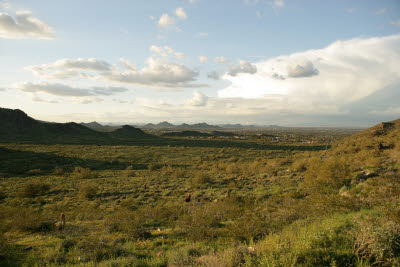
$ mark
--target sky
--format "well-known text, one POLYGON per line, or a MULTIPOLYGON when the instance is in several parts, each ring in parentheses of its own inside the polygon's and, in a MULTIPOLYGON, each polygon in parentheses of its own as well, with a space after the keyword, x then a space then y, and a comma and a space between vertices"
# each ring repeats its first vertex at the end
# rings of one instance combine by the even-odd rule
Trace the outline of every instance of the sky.
POLYGON ((167 121, 174 123, 192 123, 205 122, 213 124, 238 123, 245 124, 295 126, 321 126, 368 127, 380 122, 400 118, 400 0, 339 0, 335 1, 311 0, 154 0, 85 0, 22 0, 8 1, 0 0, 0 107, 18 109, 37 119, 56 122, 75 122, 140 123, 167 121))

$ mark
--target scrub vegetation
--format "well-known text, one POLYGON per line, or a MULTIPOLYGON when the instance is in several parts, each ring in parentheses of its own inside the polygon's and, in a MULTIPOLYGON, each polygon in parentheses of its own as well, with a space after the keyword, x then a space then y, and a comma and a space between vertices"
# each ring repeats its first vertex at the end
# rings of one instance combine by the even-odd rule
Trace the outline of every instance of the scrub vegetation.
MULTIPOLYGON (((158 139, 153 145, 147 141, 142 144, 46 144, 9 142, 0 144, 0 265, 18 265, 153 266, 395 266, 400 264, 400 120, 381 124, 347 137, 342 136, 328 146, 324 144, 287 143, 247 140, 234 141, 194 139, 158 139), (65 225, 60 218, 62 212, 65 217, 65 225)), ((126 138, 131 129, 126 128, 116 136, 121 139, 126 138)))

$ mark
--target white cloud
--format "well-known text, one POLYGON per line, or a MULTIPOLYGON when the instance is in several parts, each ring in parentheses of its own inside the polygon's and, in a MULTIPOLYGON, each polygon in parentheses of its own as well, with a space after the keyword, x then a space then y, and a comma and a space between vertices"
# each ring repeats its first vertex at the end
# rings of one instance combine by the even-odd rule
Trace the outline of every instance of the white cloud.
POLYGON ((197 59, 201 62, 199 63, 203 63, 203 64, 207 62, 208 61, 208 57, 206 56, 201 55, 197 57, 199 58, 197 59))
POLYGON ((189 0, 190 5, 191 4, 194 4, 198 1, 196 0, 189 0))
POLYGON ((41 39, 50 39, 55 38, 53 34, 54 30, 47 24, 32 16, 32 13, 29 11, 17 11, 16 14, 15 21, 9 14, 0 12, 0 37, 5 38, 11 39, 15 39, 33 37, 41 39))
POLYGON ((115 71, 102 74, 101 77, 109 81, 125 83, 146 85, 151 86, 158 86, 170 88, 177 88, 199 86, 189 83, 196 80, 199 72, 192 70, 184 65, 159 58, 149 57, 146 62, 147 66, 137 71, 129 70, 123 72, 115 71))
POLYGON ((155 20, 156 18, 153 16, 149 16, 150 21, 151 20, 155 20))
POLYGON ((127 90, 126 88, 118 87, 91 87, 90 89, 84 88, 80 88, 74 87, 67 85, 56 83, 53 84, 45 82, 41 83, 37 83, 25 82, 26 83, 21 83, 16 86, 17 89, 25 92, 32 93, 40 93, 38 92, 46 93, 51 95, 67 97, 77 97, 90 96, 94 96, 98 95, 107 96, 122 92, 126 92, 127 90))
POLYGON ((137 71, 137 68, 127 60, 123 58, 120 58, 120 64, 126 69, 130 71, 137 71))
POLYGON ((229 66, 229 70, 228 74, 232 76, 236 76, 237 74, 244 73, 253 74, 257 72, 257 67, 249 62, 243 60, 239 60, 239 64, 237 65, 233 65, 229 66))
POLYGON ((218 80, 220 79, 220 74, 216 71, 210 71, 212 72, 209 72, 208 71, 207 76, 209 79, 218 80))
POLYGON ((348 8, 346 11, 349 13, 352 13, 357 9, 353 8, 348 8))
POLYGON ((187 15, 182 7, 180 7, 176 9, 175 12, 176 16, 180 19, 184 20, 187 19, 187 15))
POLYGON ((223 79, 231 82, 231 84, 218 92, 218 96, 224 98, 253 98, 263 100, 271 105, 268 109, 273 109, 300 113, 325 112, 329 114, 347 111, 341 107, 363 99, 388 87, 400 85, 400 35, 392 35, 392 36, 363 39, 355 39, 344 41, 337 41, 324 48, 306 51, 264 60, 254 63, 257 67, 257 72, 253 75, 234 76, 224 75, 223 79), (310 78, 291 78, 308 75, 310 78), (315 75, 317 68, 320 74, 315 75))
POLYGON ((215 57, 214 60, 216 63, 227 63, 228 61, 225 57, 221 56, 217 57, 215 57))
POLYGON ((168 46, 159 47, 152 45, 149 49, 154 54, 145 61, 146 66, 140 69, 125 59, 120 58, 120 65, 125 69, 120 72, 116 65, 112 65, 108 62, 96 59, 64 59, 51 63, 26 67, 36 75, 46 79, 64 79, 76 77, 87 79, 97 80, 101 79, 114 82, 143 85, 156 87, 173 88, 195 87, 208 86, 204 84, 192 84, 197 78, 198 72, 184 65, 171 60, 171 56, 180 60, 184 59, 183 53, 177 52, 172 48, 168 46))
POLYGON ((288 76, 291 77, 295 78, 304 77, 309 77, 320 74, 318 73, 320 72, 316 69, 315 69, 311 61, 307 60, 303 60, 299 62, 294 62, 288 65, 287 68, 288 76))
POLYGON ((202 93, 196 90, 195 90, 192 98, 188 101, 189 105, 198 107, 201 106, 205 106, 207 105, 208 97, 202 93))
POLYGON ((169 46, 162 46, 164 47, 153 45, 148 49, 152 52, 158 55, 163 57, 167 57, 171 55, 180 60, 183 60, 184 58, 184 54, 180 52, 176 52, 173 48, 169 46))
POLYGON ((171 28, 175 23, 175 18, 171 17, 167 14, 162 14, 158 22, 158 26, 164 28, 171 28))
POLYGON ((387 9, 388 8, 383 8, 379 9, 376 13, 378 15, 382 15, 386 13, 387 9))
POLYGON ((80 76, 84 78, 89 78, 93 77, 92 72, 108 72, 112 70, 113 66, 105 61, 93 58, 85 59, 80 58, 76 59, 61 59, 56 61, 52 63, 39 65, 29 66, 25 68, 32 71, 35 75, 50 79, 64 79, 73 77, 80 76))

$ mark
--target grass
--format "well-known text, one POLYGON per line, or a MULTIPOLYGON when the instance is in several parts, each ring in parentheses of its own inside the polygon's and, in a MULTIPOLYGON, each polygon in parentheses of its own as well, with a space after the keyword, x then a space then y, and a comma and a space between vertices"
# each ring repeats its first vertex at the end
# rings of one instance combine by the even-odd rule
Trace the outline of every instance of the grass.
POLYGON ((25 144, 7 143, 0 144, 0 265, 30 265, 169 266, 350 266, 399 265, 400 181, 399 176, 399 128, 397 122, 392 128, 377 135, 374 128, 334 143, 329 150, 320 150, 320 144, 264 144, 260 141, 234 141, 165 139, 162 144, 140 145, 25 144), (66 215, 66 228, 60 231, 56 226, 61 212, 66 215), (387 148, 376 152, 376 143, 382 143, 387 148), (190 192, 192 201, 185 203, 185 198, 190 192))

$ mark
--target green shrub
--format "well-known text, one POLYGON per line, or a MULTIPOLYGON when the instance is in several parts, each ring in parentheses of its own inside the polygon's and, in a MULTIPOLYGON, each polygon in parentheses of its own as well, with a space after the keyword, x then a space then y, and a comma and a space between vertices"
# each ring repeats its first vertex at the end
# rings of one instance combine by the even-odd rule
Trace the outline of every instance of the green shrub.
POLYGON ((16 193, 17 197, 24 198, 33 198, 46 193, 50 190, 50 185, 46 183, 38 182, 28 182, 16 193))
POLYGON ((82 199, 86 199, 91 200, 96 197, 98 189, 97 185, 93 184, 84 184, 79 187, 79 194, 82 199))
POLYGON ((52 230, 54 225, 53 223, 54 221, 46 215, 27 208, 20 208, 15 210, 11 216, 12 220, 10 227, 15 230, 33 232, 46 232, 52 230))
POLYGON ((264 235, 268 233, 268 224, 266 218, 258 212, 250 210, 246 210, 245 213, 240 216, 230 224, 228 228, 229 230, 229 234, 236 239, 242 241, 247 241, 260 239, 264 235))
POLYGON ((145 221, 145 216, 139 212, 127 210, 128 209, 121 209, 109 215, 104 219, 104 228, 110 232, 121 232, 128 235, 130 238, 135 239, 144 237, 148 235, 148 233, 144 225, 145 221))
POLYGON ((78 179, 88 179, 95 178, 97 177, 97 173, 92 171, 88 168, 78 167, 80 166, 76 167, 75 168, 73 172, 73 176, 78 179))
POLYGON ((201 186, 209 184, 211 181, 211 179, 209 173, 201 171, 197 171, 194 176, 194 177, 191 182, 193 187, 201 187, 201 186))
POLYGON ((392 265, 392 266, 400 264, 400 226, 391 221, 378 220, 380 221, 361 221, 359 224, 359 228, 356 234, 356 238, 354 247, 354 251, 357 256, 361 258, 367 259, 374 265, 392 265))
POLYGON ((134 177, 136 174, 133 168, 133 166, 129 166, 125 169, 124 173, 126 177, 134 177))

